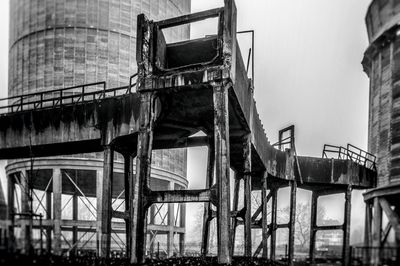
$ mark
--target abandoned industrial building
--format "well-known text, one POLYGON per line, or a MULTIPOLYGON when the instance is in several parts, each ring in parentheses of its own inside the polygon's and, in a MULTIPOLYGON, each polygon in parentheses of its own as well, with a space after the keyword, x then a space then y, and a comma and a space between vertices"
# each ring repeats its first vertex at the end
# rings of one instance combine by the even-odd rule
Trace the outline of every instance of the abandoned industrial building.
POLYGON ((262 123, 262 99, 257 103, 254 68, 257 67, 254 30, 239 30, 237 24, 240 11, 233 0, 223 0, 220 7, 192 13, 190 0, 10 0, 9 21, 8 97, 0 98, 0 160, 7 160, 4 183, 0 183, 0 263, 40 261, 49 266, 62 259, 64 264, 74 264, 78 258, 86 258, 88 266, 101 262, 155 265, 175 264, 298 265, 334 264, 351 265, 400 265, 400 76, 400 0, 372 0, 365 15, 366 31, 369 43, 361 63, 369 83, 368 148, 362 149, 350 144, 346 146, 324 145, 321 157, 303 156, 296 150, 295 125, 281 128, 276 144, 267 137, 268 125, 262 123), (188 179, 188 149, 201 146, 206 152, 202 188, 191 188, 188 179), (352 195, 361 190, 365 207, 363 243, 351 244, 352 195), (344 199, 340 211, 343 219, 324 218, 318 204, 321 198, 338 194, 344 199), (215 33, 191 38, 192 25, 211 19, 216 23, 215 33), (191 203, 202 203, 197 225, 186 223, 191 203), (310 205, 298 205, 298 190, 307 191, 311 196, 310 205), (248 53, 243 51, 238 38, 243 35, 250 36, 248 53), (188 227, 199 229, 199 240, 187 239, 188 227), (288 208, 279 210, 280 193, 286 193, 288 208), (306 220, 307 231, 298 237, 300 219, 306 220))

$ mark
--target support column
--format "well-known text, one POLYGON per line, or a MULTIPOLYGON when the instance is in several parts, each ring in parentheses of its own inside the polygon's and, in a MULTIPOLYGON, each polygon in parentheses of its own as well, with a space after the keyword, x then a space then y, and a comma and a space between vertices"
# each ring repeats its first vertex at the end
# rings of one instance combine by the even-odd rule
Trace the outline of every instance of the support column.
POLYGON ((262 192, 261 190, 262 198, 262 258, 267 258, 268 254, 268 235, 269 237, 268 230, 268 211, 267 204, 268 206, 267 193, 267 178, 268 174, 264 173, 262 181, 262 192))
MULTIPOLYGON (((169 228, 167 236, 167 255, 168 257, 172 257, 173 256, 174 248, 174 230, 175 212, 174 203, 168 203, 168 228, 169 228)), ((174 190, 174 184, 175 183, 171 182, 169 184, 169 190, 174 190)))
POLYGON ((343 260, 343 265, 345 266, 349 266, 351 261, 350 242, 350 230, 351 210, 351 199, 352 187, 348 186, 346 191, 345 194, 345 204, 344 213, 343 234, 343 250, 342 254, 343 260))
POLYGON ((271 189, 272 197, 272 204, 271 209, 272 207, 271 218, 271 239, 270 258, 271 260, 275 260, 276 254, 276 240, 277 220, 277 188, 273 188, 271 189))
POLYGON ((111 241, 111 232, 112 204, 112 188, 113 172, 114 152, 111 146, 104 146, 104 153, 103 176, 98 185, 101 187, 101 191, 99 188, 97 195, 98 205, 97 214, 98 232, 98 256, 104 258, 109 257, 110 253, 111 241))
POLYGON ((380 263, 380 253, 381 241, 382 221, 382 209, 379 202, 379 197, 375 197, 377 198, 374 198, 374 211, 373 224, 372 245, 375 249, 373 249, 371 256, 371 264, 374 265, 379 265, 380 263))
MULTIPOLYGON (((238 209, 239 194, 240 186, 240 180, 244 177, 236 172, 234 174, 234 183, 233 202, 232 211, 237 213, 238 209)), ((235 240, 237 224, 237 217, 236 215, 232 217, 231 234, 231 248, 230 252, 232 257, 234 255, 235 247, 235 240)))
POLYGON ((244 204, 246 212, 245 211, 244 228, 244 236, 245 240, 244 255, 248 257, 252 256, 252 250, 251 227, 251 216, 252 218, 251 211, 251 170, 252 172, 251 163, 251 137, 249 134, 245 139, 243 148, 244 164, 244 171, 243 175, 244 179, 244 204))
POLYGON ((220 83, 218 84, 213 84, 214 119, 214 136, 216 179, 218 193, 217 216, 218 220, 217 225, 218 237, 217 241, 218 251, 218 263, 223 264, 231 264, 230 245, 230 198, 229 179, 230 171, 229 126, 228 103, 228 86, 220 83))
MULTIPOLYGON (((212 212, 211 207, 211 203, 209 202, 205 202, 204 205, 203 220, 202 237, 201 250, 201 254, 202 256, 206 256, 208 252, 209 246, 209 233, 211 218, 212 220, 211 214, 212 212)), ((213 144, 210 143, 208 150, 206 179, 206 183, 205 188, 208 189, 213 185, 214 163, 215 159, 215 153, 213 144)))
POLYGON ((318 198, 318 194, 314 191, 312 193, 311 209, 311 213, 310 232, 310 244, 309 253, 310 265, 314 264, 315 262, 315 242, 316 238, 317 214, 318 198))
MULTIPOLYGON (((73 221, 77 221, 78 219, 78 196, 76 186, 74 189, 75 191, 72 197, 72 219, 73 221)), ((72 244, 75 245, 73 249, 72 248, 71 252, 75 257, 77 254, 77 250, 78 232, 78 228, 77 226, 73 226, 72 229, 72 244)), ((75 184, 78 184, 77 180, 77 176, 78 174, 76 169, 74 179, 75 184)))
MULTIPOLYGON (((52 198, 51 193, 50 191, 46 191, 46 220, 51 221, 52 219, 52 198)), ((52 231, 50 227, 46 227, 46 249, 48 253, 50 253, 52 249, 52 243, 51 245, 52 239, 51 235, 52 231)))
MULTIPOLYGON (((186 215, 186 205, 185 203, 181 203, 180 208, 180 226, 181 228, 185 228, 186 226, 186 219, 185 221, 186 215)), ((180 235, 179 233, 179 248, 180 256, 184 256, 185 252, 185 233, 181 233, 180 235)))
POLYGON ((33 217, 29 216, 30 212, 30 208, 29 201, 30 201, 29 196, 30 195, 28 178, 27 172, 26 170, 22 170, 19 176, 20 180, 21 192, 21 213, 24 214, 20 216, 21 226, 22 253, 24 254, 28 254, 30 249, 31 241, 31 234, 30 221, 33 217))
POLYGON ((297 188, 297 184, 295 180, 291 181, 290 182, 291 193, 290 200, 290 207, 289 228, 289 235, 288 256, 288 265, 293 265, 294 263, 294 259, 295 231, 296 211, 296 202, 297 188))
MULTIPOLYGON (((133 158, 131 155, 125 154, 124 157, 124 187, 125 209, 125 213, 129 213, 131 203, 132 199, 130 198, 131 192, 130 193, 131 188, 133 172, 133 158)), ((126 254, 128 255, 130 254, 131 246, 131 240, 132 242, 131 235, 132 237, 131 230, 131 222, 129 218, 129 217, 125 219, 126 229, 126 254)))
MULTIPOLYGON (((153 236, 154 231, 152 230, 148 230, 149 237, 150 241, 150 256, 153 257, 154 251, 155 237, 157 236, 153 236)), ((152 204, 149 209, 150 210, 149 219, 149 223, 150 225, 154 225, 155 223, 155 204, 152 204)))
POLYGON ((62 199, 62 176, 61 169, 57 168, 56 168, 54 169, 53 170, 53 208, 54 214, 53 221, 54 225, 53 234, 53 240, 54 244, 53 253, 56 255, 61 255, 62 251, 61 246, 61 221, 62 199))
POLYGON ((10 253, 14 252, 15 244, 14 228, 15 222, 14 212, 15 206, 14 202, 15 190, 15 182, 14 178, 16 178, 12 175, 8 175, 7 190, 8 188, 8 199, 7 203, 8 209, 8 219, 10 223, 8 230, 8 249, 10 253))
POLYGON ((371 256, 369 247, 370 248, 372 246, 372 242, 371 238, 372 234, 372 213, 371 206, 370 202, 367 201, 365 204, 366 208, 365 209, 365 219, 364 238, 364 248, 365 246, 364 254, 363 264, 368 264, 370 261, 371 256))
POLYGON ((146 216, 147 209, 145 205, 145 193, 148 189, 148 181, 150 177, 151 169, 152 149, 153 135, 154 111, 155 111, 153 94, 149 92, 140 93, 140 105, 139 128, 137 148, 136 170, 135 177, 133 184, 133 203, 130 210, 130 215, 132 223, 132 230, 131 263, 140 263, 144 261, 145 252, 146 228, 146 216))

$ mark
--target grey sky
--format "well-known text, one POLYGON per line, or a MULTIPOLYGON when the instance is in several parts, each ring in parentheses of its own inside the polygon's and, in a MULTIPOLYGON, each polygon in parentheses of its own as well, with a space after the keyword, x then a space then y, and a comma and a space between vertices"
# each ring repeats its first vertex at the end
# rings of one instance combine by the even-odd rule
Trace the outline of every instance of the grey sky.
MULTIPOLYGON (((255 70, 255 95, 260 116, 271 142, 276 142, 278 130, 290 124, 296 125, 296 142, 298 154, 320 156, 324 143, 343 145, 350 143, 365 149, 367 144, 368 84, 368 78, 363 72, 360 62, 368 44, 364 21, 366 10, 370 1, 357 0, 236 0, 238 12, 238 30, 255 29, 255 70)), ((7 92, 8 20, 8 0, 0 2, 0 33, 3 40, 0 44, 0 97, 5 97, 7 92)), ((202 186, 205 172, 205 148, 189 149, 188 179, 193 186, 202 186)), ((222 0, 192 0, 192 8, 193 12, 224 5, 222 0)), ((359 212, 364 210, 360 193, 355 193, 353 210, 358 210, 358 215, 353 215, 352 226, 362 224, 363 215, 359 212)), ((192 31, 193 35, 210 32, 212 24, 198 25, 192 31)), ((328 214, 334 216, 343 207, 330 204, 328 214)), ((4 175, 0 170, 0 176, 4 189, 4 175)), ((243 50, 247 51, 248 45, 245 39, 243 50)), ((307 199, 307 194, 303 193, 302 199, 307 199)), ((0 161, 0 169, 5 164, 0 161)), ((191 211, 189 207, 189 223, 191 211)))

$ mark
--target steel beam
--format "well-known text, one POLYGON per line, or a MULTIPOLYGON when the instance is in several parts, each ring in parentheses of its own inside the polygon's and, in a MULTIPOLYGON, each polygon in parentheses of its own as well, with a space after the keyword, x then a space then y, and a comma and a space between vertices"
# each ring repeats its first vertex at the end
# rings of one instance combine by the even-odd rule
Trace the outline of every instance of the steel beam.
MULTIPOLYGON (((19 181, 21 190, 20 200, 21 198, 21 213, 28 214, 30 213, 30 193, 28 177, 27 172, 26 170, 21 170, 19 177, 19 181)), ((24 215, 20 217, 21 221, 21 231, 22 253, 24 254, 28 254, 30 249, 31 241, 31 233, 30 222, 29 222, 32 218, 32 217, 24 215)))
MULTIPOLYGON (((185 203, 181 203, 180 206, 180 226, 181 228, 185 228, 186 226, 186 205, 185 203)), ((181 256, 184 256, 185 252, 185 232, 179 234, 179 251, 181 256)))
POLYGON ((176 190, 156 191, 152 191, 148 193, 147 200, 148 204, 153 203, 173 203, 196 202, 207 202, 211 201, 211 189, 200 189, 198 190, 176 190))
POLYGON ((230 243, 230 192, 229 185, 230 165, 229 132, 229 122, 228 99, 228 86, 220 83, 213 83, 213 90, 214 116, 214 136, 215 158, 215 169, 217 189, 218 192, 217 215, 218 220, 217 225, 218 237, 217 235, 218 257, 218 263, 223 264, 231 264, 230 243))

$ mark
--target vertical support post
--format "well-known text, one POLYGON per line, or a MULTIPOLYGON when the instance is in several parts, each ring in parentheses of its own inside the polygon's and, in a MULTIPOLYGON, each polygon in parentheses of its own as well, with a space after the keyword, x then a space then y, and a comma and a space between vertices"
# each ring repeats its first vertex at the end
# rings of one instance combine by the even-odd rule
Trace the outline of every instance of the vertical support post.
MULTIPOLYGON (((126 213, 129 213, 131 202, 132 199, 130 197, 131 193, 130 193, 132 181, 133 169, 133 160, 132 156, 128 154, 124 154, 124 191, 125 205, 125 209, 126 213)), ((129 257, 131 246, 131 222, 129 217, 125 219, 126 229, 126 253, 129 257)))
POLYGON ((220 83, 213 83, 213 90, 214 114, 214 137, 216 178, 218 199, 217 214, 218 221, 217 224, 218 237, 217 241, 218 251, 218 263, 223 264, 231 264, 230 245, 230 192, 229 185, 230 165, 229 132, 228 98, 228 85, 220 83))
POLYGON ((155 117, 154 95, 150 92, 140 92, 140 105, 139 128, 137 148, 136 171, 133 190, 133 203, 130 212, 132 225, 131 263, 139 263, 144 262, 146 234, 146 215, 147 209, 145 205, 146 203, 145 199, 146 195, 145 193, 148 189, 148 181, 150 177, 151 168, 153 133, 153 125, 155 117))
POLYGON ((28 221, 34 217, 29 216, 30 211, 29 202, 30 201, 29 196, 30 195, 28 178, 27 172, 26 170, 22 170, 19 176, 20 180, 21 190, 21 211, 24 215, 21 216, 21 229, 22 249, 22 253, 24 254, 28 254, 30 249, 31 235, 30 221, 28 221))
POLYGON ((288 265, 293 265, 294 263, 294 251, 295 231, 296 211, 296 205, 297 185, 296 180, 291 180, 290 183, 291 192, 290 199, 290 207, 289 228, 289 235, 288 256, 288 265))
POLYGON ((261 190, 262 198, 262 258, 267 258, 268 254, 268 211, 267 204, 268 206, 267 197, 267 179, 268 175, 266 172, 263 174, 262 185, 262 192, 261 190))
POLYGON ((61 223, 62 197, 62 176, 61 169, 59 168, 54 168, 53 171, 53 208, 54 214, 53 221, 54 225, 53 234, 54 245, 53 252, 56 255, 61 255, 62 250, 61 249, 61 223))
MULTIPOLYGON (((175 212, 174 203, 168 203, 168 224, 167 243, 167 255, 168 257, 172 257, 174 252, 174 221, 175 219, 174 214, 175 212)), ((174 190, 174 184, 175 183, 171 182, 169 184, 169 190, 174 190)))
POLYGON ((15 238, 14 233, 14 226, 15 222, 14 211, 15 207, 14 203, 15 189, 15 182, 14 178, 16 178, 12 175, 8 175, 8 181, 7 185, 8 191, 8 199, 7 203, 8 207, 8 219, 10 223, 8 230, 8 249, 10 253, 14 252, 14 248, 15 242, 14 243, 15 238))
POLYGON ((365 205, 366 207, 365 212, 365 216, 364 245, 365 249, 364 252, 364 256, 363 263, 367 265, 370 261, 371 256, 370 249, 371 245, 372 247, 371 235, 372 237, 372 214, 371 205, 369 201, 367 201, 365 205))
MULTIPOLYGON (((204 205, 203 220, 202 237, 201 250, 201 254, 202 256, 206 256, 208 252, 209 244, 209 235, 210 223, 212 218, 211 215, 212 212, 211 207, 211 203, 209 202, 205 202, 204 205)), ((214 147, 213 143, 210 143, 208 149, 207 166, 206 179, 206 183, 205 188, 208 189, 213 185, 214 163, 215 157, 215 155, 214 147)))
POLYGON ((273 187, 275 188, 271 188, 272 198, 272 204, 271 209, 272 207, 271 218, 271 239, 270 258, 271 260, 275 260, 276 254, 276 240, 277 220, 277 188, 273 187))
POLYGON ((381 241, 382 221, 382 210, 381 206, 379 202, 379 197, 375 197, 374 200, 374 210, 373 225, 372 244, 374 248, 372 253, 371 260, 371 265, 379 265, 380 263, 380 253, 381 241))
MULTIPOLYGON (((236 172, 234 174, 234 186, 233 199, 233 203, 232 210, 236 212, 237 210, 238 212, 239 191, 240 189, 240 180, 241 180, 243 176, 240 174, 236 172)), ((234 254, 235 249, 235 245, 237 222, 237 216, 233 216, 232 218, 231 233, 231 256, 235 255, 234 254)))
MULTIPOLYGON (((152 230, 148 230, 148 232, 150 236, 150 256, 153 257, 154 251, 155 239, 151 239, 157 237, 152 235, 153 231, 152 230)), ((150 225, 154 225, 155 221, 155 204, 152 204, 149 209, 150 209, 149 222, 150 225)))
MULTIPOLYGON (((47 221, 51 221, 52 219, 52 196, 50 191, 47 191, 46 194, 46 219, 47 221)), ((46 227, 46 249, 48 253, 50 253, 52 244, 51 243, 52 239, 51 234, 52 232, 51 227, 46 227)))
MULTIPOLYGON (((185 228, 186 226, 186 219, 185 221, 186 215, 186 205, 185 203, 181 203, 180 208, 180 226, 181 228, 185 228)), ((179 248, 180 256, 184 256, 185 250, 185 233, 181 233, 180 235, 179 233, 179 248)))
POLYGON ((97 197, 99 203, 100 200, 100 205, 98 204, 97 214, 98 230, 98 239, 99 243, 98 250, 98 256, 104 258, 108 257, 110 253, 111 239, 111 229, 112 207, 112 188, 113 172, 114 152, 111 146, 104 146, 104 153, 103 177, 100 181, 101 191, 99 190, 97 197))
POLYGON ((315 262, 315 244, 316 236, 317 216, 318 196, 317 192, 313 191, 312 194, 311 209, 311 213, 310 232, 310 244, 309 253, 310 265, 314 264, 315 262))
POLYGON ((243 175, 244 179, 244 203, 245 207, 244 232, 245 243, 244 252, 244 256, 250 257, 252 254, 251 224, 252 226, 251 219, 252 215, 251 214, 251 169, 252 171, 251 164, 251 135, 247 135, 245 139, 243 144, 244 167, 244 171, 243 175))
POLYGON ((350 242, 350 230, 351 210, 351 201, 352 189, 351 185, 349 185, 345 193, 345 204, 344 213, 343 234, 343 250, 342 254, 343 260, 343 265, 345 266, 349 266, 351 261, 350 242))
MULTIPOLYGON (((75 221, 79 220, 78 219, 78 199, 77 190, 75 187, 74 191, 75 190, 73 195, 72 202, 72 219, 75 221)), ((77 250, 78 232, 78 228, 75 224, 72 229, 72 242, 74 246, 74 247, 71 251, 74 256, 77 255, 77 250)), ((78 175, 76 170, 75 172, 74 181, 77 185, 78 184, 77 179, 78 175)))

